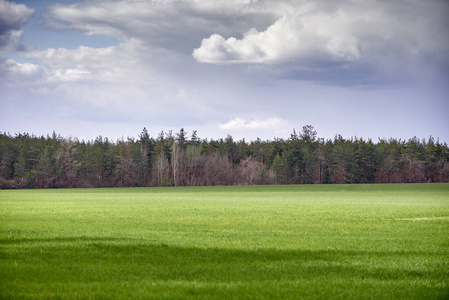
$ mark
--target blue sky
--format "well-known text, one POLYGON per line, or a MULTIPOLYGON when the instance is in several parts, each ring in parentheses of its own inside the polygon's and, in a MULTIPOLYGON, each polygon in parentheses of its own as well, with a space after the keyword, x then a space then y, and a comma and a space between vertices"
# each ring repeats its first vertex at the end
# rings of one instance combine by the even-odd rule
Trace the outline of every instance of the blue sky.
POLYGON ((431 135, 449 143, 449 75, 448 2, 441 0, 420 1, 416 0, 383 1, 379 0, 309 1, 275 0, 158 0, 150 1, 128 0, 12 1, 0 0, 0 131, 12 133, 26 132, 38 135, 54 132, 82 139, 92 139, 99 135, 113 139, 138 136, 145 126, 154 137, 162 130, 177 132, 182 126, 189 133, 196 129, 200 137, 217 139, 230 134, 236 139, 260 139, 288 138, 295 127, 298 132, 305 125, 313 125, 321 138, 332 138, 338 133, 347 138, 357 136, 376 141, 380 138, 427 138, 431 135))

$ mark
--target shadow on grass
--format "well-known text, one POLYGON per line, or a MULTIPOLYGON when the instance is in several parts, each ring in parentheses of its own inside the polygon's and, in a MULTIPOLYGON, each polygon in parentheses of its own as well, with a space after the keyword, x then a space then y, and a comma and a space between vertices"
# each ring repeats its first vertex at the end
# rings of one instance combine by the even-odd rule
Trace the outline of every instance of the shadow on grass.
POLYGON ((208 299, 287 299, 310 298, 325 299, 329 298, 352 299, 368 298, 401 299, 431 299, 446 298, 448 294, 446 281, 449 276, 447 261, 442 254, 422 252, 316 250, 318 251, 265 249, 248 250, 192 247, 183 247, 152 243, 147 240, 113 238, 70 237, 58 238, 1 240, 0 257, 0 298, 78 298, 175 299, 195 298, 208 299), (424 262, 429 262, 433 268, 427 268, 424 262), (437 263, 443 263, 439 268, 437 263))
POLYGON ((22 271, 29 270, 21 274, 22 278, 37 276, 43 276, 49 280, 127 280, 134 278, 157 280, 186 280, 227 282, 234 281, 289 280, 338 277, 362 279, 391 280, 409 280, 444 279, 449 277, 449 271, 443 268, 436 269, 415 268, 413 263, 425 260, 437 261, 443 259, 434 253, 427 252, 363 251, 321 250, 316 251, 267 249, 251 250, 170 246, 162 244, 152 244, 145 240, 141 240, 110 238, 71 237, 65 238, 2 240, 2 246, 9 245, 9 250, 1 255, 4 262, 13 261, 22 265, 22 271), (27 247, 13 248, 26 243, 27 247))
POLYGON ((92 237, 83 236, 79 237, 75 237, 53 238, 42 238, 38 239, 32 238, 8 239, 0 239, 0 245, 4 245, 29 244, 53 243, 63 243, 72 242, 76 243, 81 242, 104 242, 123 241, 128 240, 123 238, 97 237, 92 237))

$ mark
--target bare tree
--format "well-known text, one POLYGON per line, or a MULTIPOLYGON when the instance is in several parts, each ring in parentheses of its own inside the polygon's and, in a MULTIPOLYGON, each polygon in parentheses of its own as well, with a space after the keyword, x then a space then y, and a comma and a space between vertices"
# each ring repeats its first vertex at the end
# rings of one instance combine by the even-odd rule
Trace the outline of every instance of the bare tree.
POLYGON ((157 183, 159 185, 165 185, 169 183, 169 162, 164 152, 161 152, 156 158, 155 164, 155 168, 154 168, 156 173, 157 183))
POLYGON ((174 186, 179 186, 183 185, 184 177, 185 153, 180 144, 176 141, 174 141, 172 145, 171 159, 173 178, 173 182, 174 186))
POLYGON ((198 182, 198 169, 200 168, 201 156, 201 149, 199 146, 193 145, 187 145, 185 156, 187 165, 186 176, 186 184, 191 186, 196 185, 198 185, 197 180, 198 182))
POLYGON ((260 162, 256 161, 251 158, 247 158, 241 162, 238 168, 239 175, 239 179, 238 184, 252 185, 267 184, 272 184, 276 183, 276 176, 273 171, 268 169, 260 162))

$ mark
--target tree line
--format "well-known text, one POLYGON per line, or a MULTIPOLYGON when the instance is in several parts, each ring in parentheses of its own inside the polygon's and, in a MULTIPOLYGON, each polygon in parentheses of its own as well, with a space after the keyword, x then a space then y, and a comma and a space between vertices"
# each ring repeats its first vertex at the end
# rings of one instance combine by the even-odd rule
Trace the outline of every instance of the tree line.
POLYGON ((394 139, 380 139, 375 143, 370 139, 354 138, 346 139, 339 135, 327 140, 318 137, 312 125, 306 125, 299 134, 294 130, 289 139, 259 140, 248 142, 243 140, 236 141, 229 135, 223 139, 200 139, 194 130, 190 136, 182 127, 178 133, 161 132, 155 137, 151 137, 145 127, 138 138, 130 138, 114 141, 99 136, 95 140, 87 141, 62 137, 54 132, 52 136, 36 136, 25 133, 12 136, 7 133, 0 133, 0 189, 23 188, 123 187, 156 186, 199 186, 222 185, 360 183, 396 183, 449 182, 449 148, 447 144, 436 141, 432 138, 420 140, 415 137, 408 140, 394 139))

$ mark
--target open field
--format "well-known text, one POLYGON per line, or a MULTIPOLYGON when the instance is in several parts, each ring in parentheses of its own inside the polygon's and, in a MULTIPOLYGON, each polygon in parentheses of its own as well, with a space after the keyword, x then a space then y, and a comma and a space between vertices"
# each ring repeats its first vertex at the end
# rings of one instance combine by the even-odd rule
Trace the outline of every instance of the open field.
POLYGON ((449 184, 403 184, 399 185, 320 185, 159 188, 31 190, 0 190, 0 298, 255 298, 303 298, 444 299, 449 297, 449 184))

